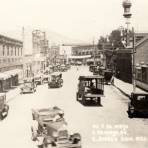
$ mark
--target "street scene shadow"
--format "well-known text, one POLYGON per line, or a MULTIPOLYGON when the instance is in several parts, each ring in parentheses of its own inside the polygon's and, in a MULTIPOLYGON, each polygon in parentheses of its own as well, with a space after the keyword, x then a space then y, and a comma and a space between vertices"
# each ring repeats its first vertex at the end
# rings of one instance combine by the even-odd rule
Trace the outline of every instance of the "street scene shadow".
POLYGON ((94 101, 87 100, 85 103, 79 100, 78 102, 82 105, 86 107, 103 107, 103 105, 101 104, 99 104, 94 101))
POLYGON ((137 112, 132 114, 132 116, 130 116, 128 111, 127 110, 128 117, 131 118, 141 118, 148 119, 148 113, 139 113, 137 112))

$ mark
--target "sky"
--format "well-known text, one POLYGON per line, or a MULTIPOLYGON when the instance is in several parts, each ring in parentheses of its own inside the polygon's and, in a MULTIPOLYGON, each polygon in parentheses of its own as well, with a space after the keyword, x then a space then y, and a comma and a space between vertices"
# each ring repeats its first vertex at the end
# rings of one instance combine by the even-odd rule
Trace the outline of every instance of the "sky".
MULTIPOLYGON (((21 35, 21 30, 24 25, 25 28, 30 27, 36 29, 40 28, 44 28, 46 30, 56 32, 64 35, 68 37, 81 40, 90 42, 94 39, 98 39, 100 35, 104 35, 110 34, 111 31, 120 27, 121 26, 125 26, 125 21, 123 15, 122 0, 0 0, 0 34, 8 33, 15 31, 21 35)), ((132 12, 131 26, 134 26, 136 31, 141 32, 148 32, 148 0, 131 0, 132 4, 131 12, 132 12)))

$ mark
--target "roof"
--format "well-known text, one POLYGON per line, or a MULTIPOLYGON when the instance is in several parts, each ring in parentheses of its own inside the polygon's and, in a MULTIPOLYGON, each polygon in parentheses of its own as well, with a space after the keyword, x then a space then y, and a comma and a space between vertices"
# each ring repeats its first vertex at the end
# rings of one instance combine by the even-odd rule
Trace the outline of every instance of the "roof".
POLYGON ((5 80, 11 77, 12 76, 2 73, 0 73, 0 80, 5 80))
POLYGON ((82 79, 103 79, 104 77, 99 75, 95 76, 97 75, 91 75, 93 76, 90 75, 88 76, 79 76, 79 80, 82 79))
POLYGON ((136 49, 139 45, 143 44, 147 39, 148 41, 148 36, 145 37, 138 42, 136 44, 136 49))
POLYGON ((21 69, 15 69, 8 71, 4 72, 4 74, 11 75, 12 76, 16 76, 14 75, 18 74, 24 70, 21 69))

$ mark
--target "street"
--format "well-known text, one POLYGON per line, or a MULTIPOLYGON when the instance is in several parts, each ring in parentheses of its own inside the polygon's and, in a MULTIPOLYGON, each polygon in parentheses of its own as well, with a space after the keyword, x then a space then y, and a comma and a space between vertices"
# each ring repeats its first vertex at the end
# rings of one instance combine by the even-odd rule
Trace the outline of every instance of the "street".
POLYGON ((27 94, 19 95, 14 98, 10 101, 8 101, 10 108, 8 116, 2 121, 0 121, 0 140, 1 138, 0 147, 3 148, 36 148, 35 143, 31 139, 31 126, 32 122, 31 109, 34 108, 41 108, 53 106, 57 106, 64 110, 65 114, 65 118, 68 123, 69 129, 73 132, 79 132, 82 137, 82 148, 107 148, 111 147, 118 148, 132 148, 130 147, 139 148, 146 148, 148 145, 148 120, 143 118, 135 118, 129 119, 127 112, 127 105, 129 100, 118 91, 117 89, 110 85, 105 85, 105 97, 102 98, 101 101, 102 106, 85 106, 76 100, 76 94, 79 74, 80 75, 86 74, 84 75, 90 74, 87 66, 83 66, 78 68, 72 67, 68 72, 63 73, 63 77, 64 83, 62 88, 52 89, 48 89, 47 84, 41 85, 37 87, 37 91, 33 94, 27 94))

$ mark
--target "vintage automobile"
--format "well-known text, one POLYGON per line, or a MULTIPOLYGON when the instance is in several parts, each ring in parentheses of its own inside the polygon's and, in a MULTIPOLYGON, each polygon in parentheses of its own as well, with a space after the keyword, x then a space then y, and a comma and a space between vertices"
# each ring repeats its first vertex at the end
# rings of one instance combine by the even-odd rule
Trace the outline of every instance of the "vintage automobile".
POLYGON ((63 84, 62 73, 56 72, 52 74, 51 73, 50 79, 48 83, 48 88, 59 88, 63 86, 63 84))
POLYGON ((34 76, 34 80, 36 85, 42 85, 43 83, 43 74, 38 74, 34 76))
POLYGON ((48 83, 49 79, 49 74, 43 74, 42 81, 44 83, 48 83))
POLYGON ((100 72, 99 66, 94 66, 92 70, 94 76, 95 75, 100 75, 99 71, 100 72))
POLYGON ((71 68, 71 65, 70 64, 66 64, 66 66, 67 70, 71 68))
POLYGON ((94 75, 92 76, 80 76, 79 78, 78 91, 76 95, 77 99, 77 101, 82 101, 83 104, 87 103, 88 100, 93 101, 94 101, 98 104, 101 105, 101 97, 105 96, 104 95, 104 77, 100 76, 96 76, 94 75))
POLYGON ((20 91, 21 94, 28 93, 32 93, 36 92, 36 85, 33 78, 29 79, 25 79, 24 82, 20 88, 21 92, 20 91))
POLYGON ((61 73, 62 72, 66 72, 68 70, 66 66, 67 65, 61 65, 60 68, 61 73))
POLYGON ((144 93, 131 93, 130 101, 128 105, 128 113, 130 118, 134 117, 133 116, 138 114, 139 113, 148 115, 148 94, 144 93))
POLYGON ((89 71, 91 72, 95 71, 93 70, 98 66, 96 65, 90 65, 89 67, 89 71))
POLYGON ((6 94, 4 93, 0 93, 0 120, 1 120, 8 115, 9 107, 6 103, 6 94))
POLYGON ((113 71, 111 69, 108 69, 104 70, 104 78, 105 84, 111 84, 113 80, 113 71))
POLYGON ((48 108, 44 109, 32 110, 32 113, 33 119, 36 124, 34 124, 31 128, 32 136, 32 140, 36 142, 36 143, 40 148, 47 147, 50 145, 59 148, 81 148, 81 137, 79 133, 72 134, 72 135, 68 133, 67 123, 64 118, 64 111, 59 108, 55 106, 55 107, 48 108))

